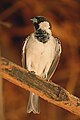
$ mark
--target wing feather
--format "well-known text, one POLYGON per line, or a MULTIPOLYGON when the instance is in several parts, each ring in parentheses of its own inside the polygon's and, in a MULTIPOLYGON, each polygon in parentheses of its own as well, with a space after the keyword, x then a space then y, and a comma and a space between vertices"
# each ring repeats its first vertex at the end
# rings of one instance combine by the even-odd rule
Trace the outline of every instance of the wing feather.
POLYGON ((23 46, 22 53, 22 66, 27 69, 26 64, 26 46, 30 37, 31 36, 28 36, 25 41, 23 46))
POLYGON ((50 80, 50 79, 54 73, 56 69, 60 59, 61 49, 61 44, 59 39, 57 38, 55 38, 56 42, 55 52, 56 50, 55 55, 55 56, 50 67, 49 71, 47 75, 47 79, 50 80))

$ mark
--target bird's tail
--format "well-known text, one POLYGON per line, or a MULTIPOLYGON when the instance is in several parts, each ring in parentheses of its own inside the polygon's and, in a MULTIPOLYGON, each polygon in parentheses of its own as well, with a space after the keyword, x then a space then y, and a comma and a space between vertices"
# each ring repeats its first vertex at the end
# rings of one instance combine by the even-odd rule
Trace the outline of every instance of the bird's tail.
POLYGON ((30 91, 29 101, 28 102, 27 109, 27 113, 29 113, 33 112, 35 114, 39 114, 40 113, 39 104, 39 97, 33 93, 31 92, 30 91))

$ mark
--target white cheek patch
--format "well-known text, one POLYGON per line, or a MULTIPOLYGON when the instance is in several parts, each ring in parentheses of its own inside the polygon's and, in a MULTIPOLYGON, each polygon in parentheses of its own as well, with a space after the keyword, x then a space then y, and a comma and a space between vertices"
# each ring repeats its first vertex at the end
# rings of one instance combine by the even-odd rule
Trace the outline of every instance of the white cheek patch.
POLYGON ((40 28, 44 30, 47 29, 51 28, 50 27, 49 23, 47 22, 41 22, 39 25, 40 28))

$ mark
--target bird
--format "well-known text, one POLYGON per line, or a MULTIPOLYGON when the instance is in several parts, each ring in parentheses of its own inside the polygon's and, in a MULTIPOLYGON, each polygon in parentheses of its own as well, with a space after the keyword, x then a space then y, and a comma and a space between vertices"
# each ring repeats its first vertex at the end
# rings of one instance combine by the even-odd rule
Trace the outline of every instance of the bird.
MULTIPOLYGON (((35 16, 34 18, 30 19, 32 21, 34 28, 34 32, 29 35, 28 36, 25 40, 22 50, 22 66, 29 71, 32 72, 37 75, 44 79, 49 81, 54 73, 56 69, 59 62, 60 57, 61 53, 61 43, 59 39, 60 38, 55 37, 52 35, 51 26, 50 22, 43 16, 35 16)), ((29 113, 33 112, 35 114, 39 114, 40 112, 40 110, 39 97, 35 94, 31 92, 30 93, 29 99, 27 107, 27 113, 29 113)))

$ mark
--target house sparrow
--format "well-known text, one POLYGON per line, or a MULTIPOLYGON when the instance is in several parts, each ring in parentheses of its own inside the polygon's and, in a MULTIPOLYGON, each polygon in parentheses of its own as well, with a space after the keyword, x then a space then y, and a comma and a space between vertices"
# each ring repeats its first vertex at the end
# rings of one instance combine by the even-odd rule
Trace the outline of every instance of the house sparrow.
MULTIPOLYGON (((29 71, 33 71, 34 73, 42 78, 44 78, 48 80, 52 77, 53 73, 54 73, 59 61, 61 52, 61 44, 59 39, 52 36, 51 27, 49 22, 42 16, 37 16, 32 19, 31 19, 33 23, 34 27, 34 32, 27 37, 24 44, 22 54, 22 63, 23 67, 29 70, 29 71)), ((38 114, 40 113, 39 104, 39 97, 33 93, 31 91, 30 93, 29 99, 27 107, 27 113, 29 113, 33 112, 34 114, 38 114)))

